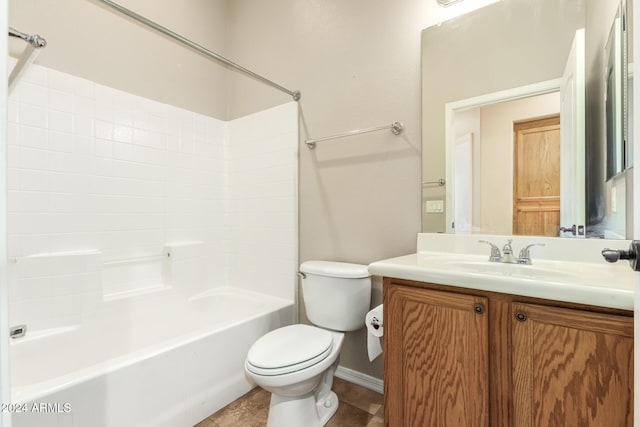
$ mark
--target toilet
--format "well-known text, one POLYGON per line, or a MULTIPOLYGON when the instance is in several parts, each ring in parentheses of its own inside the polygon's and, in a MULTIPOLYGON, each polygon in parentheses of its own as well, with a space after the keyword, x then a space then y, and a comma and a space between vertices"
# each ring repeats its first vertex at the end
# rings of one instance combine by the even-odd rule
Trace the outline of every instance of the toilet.
POLYGON ((245 363, 245 373, 252 381, 272 394, 268 416, 267 427, 320 427, 325 425, 338 408, 338 399, 332 388, 334 374, 338 366, 340 351, 343 343, 345 332, 357 330, 364 326, 365 316, 369 309, 371 293, 371 279, 366 265, 321 261, 306 261, 300 267, 304 303, 308 319, 316 326, 300 324, 292 325, 273 330, 260 338, 250 348, 245 363))

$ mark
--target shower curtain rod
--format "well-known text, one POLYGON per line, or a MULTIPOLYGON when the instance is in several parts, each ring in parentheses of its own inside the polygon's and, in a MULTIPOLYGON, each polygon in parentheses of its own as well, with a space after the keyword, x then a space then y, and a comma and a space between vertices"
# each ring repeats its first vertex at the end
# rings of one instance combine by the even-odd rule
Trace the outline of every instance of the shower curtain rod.
POLYGON ((41 51, 47 44, 46 40, 41 36, 36 34, 32 35, 21 32, 9 26, 8 35, 11 37, 19 38, 28 43, 22 54, 13 68, 8 79, 8 92, 11 93, 28 67, 32 64, 41 51))
POLYGON ((46 47, 46 40, 39 35, 32 35, 21 32, 11 27, 9 27, 8 31, 8 35, 12 37, 19 38, 23 40, 31 45, 35 48, 42 48, 46 47))
POLYGON ((110 0, 96 0, 131 18, 171 38, 186 46, 191 48, 204 55, 216 60, 256 79, 272 87, 290 95, 294 101, 298 101, 301 97, 300 91, 292 91, 226 58, 156 23, 110 0))

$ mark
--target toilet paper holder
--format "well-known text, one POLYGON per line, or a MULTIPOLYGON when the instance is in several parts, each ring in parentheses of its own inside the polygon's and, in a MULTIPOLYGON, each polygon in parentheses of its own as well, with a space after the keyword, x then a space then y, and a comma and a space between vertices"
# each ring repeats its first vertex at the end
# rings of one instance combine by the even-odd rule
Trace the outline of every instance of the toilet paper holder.
POLYGON ((372 318, 370 323, 373 328, 377 330, 382 327, 383 327, 383 323, 381 320, 374 316, 372 318))

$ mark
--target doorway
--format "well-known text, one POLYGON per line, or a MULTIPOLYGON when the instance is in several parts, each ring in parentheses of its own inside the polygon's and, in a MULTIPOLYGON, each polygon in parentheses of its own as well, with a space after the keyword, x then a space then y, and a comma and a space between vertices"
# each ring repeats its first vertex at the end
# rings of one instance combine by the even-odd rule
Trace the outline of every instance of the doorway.
POLYGON ((513 130, 514 134, 513 209, 513 234, 522 235, 557 236, 560 223, 560 114, 550 116, 514 122, 513 130))

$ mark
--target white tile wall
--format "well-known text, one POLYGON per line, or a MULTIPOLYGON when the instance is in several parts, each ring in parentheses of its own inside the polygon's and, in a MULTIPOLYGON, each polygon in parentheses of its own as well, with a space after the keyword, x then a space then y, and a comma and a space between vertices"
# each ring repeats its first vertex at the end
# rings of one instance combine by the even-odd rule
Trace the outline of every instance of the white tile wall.
POLYGON ((166 245, 165 250, 169 256, 165 266, 164 276, 166 284, 171 286, 178 287, 183 290, 183 295, 195 295, 200 294, 208 290, 207 283, 201 279, 207 276, 207 268, 208 260, 204 252, 204 242, 200 241, 193 241, 191 242, 183 242, 166 245))
POLYGON ((298 136, 297 103, 292 102, 262 112, 237 119, 230 123, 230 143, 226 157, 227 179, 229 190, 225 212, 227 216, 228 231, 228 264, 230 281, 236 286, 292 300, 295 288, 291 284, 296 283, 298 230, 297 215, 298 136))
MULTIPOLYGON (((93 250, 101 251, 104 261, 162 254, 166 243, 201 240, 203 253, 207 260, 203 286, 191 285, 193 291, 208 286, 239 286, 293 299, 297 251, 297 104, 291 103, 229 122, 219 120, 126 93, 34 64, 9 98, 8 197, 9 257, 18 258, 42 253, 93 250)), ((162 263, 151 265, 102 269, 99 282, 103 296, 162 285, 162 263)), ((21 279, 10 284, 12 320, 38 318, 39 307, 54 295, 43 289, 44 280, 27 283, 21 279)), ((81 298, 75 297, 76 302, 84 304, 81 298)))
POLYGON ((99 251, 78 251, 74 252, 62 252, 34 255, 12 260, 10 264, 10 325, 26 324, 29 331, 61 327, 79 323, 90 313, 97 310, 102 300, 101 278, 102 258, 99 251))

